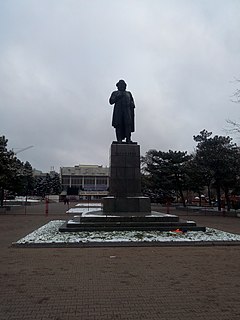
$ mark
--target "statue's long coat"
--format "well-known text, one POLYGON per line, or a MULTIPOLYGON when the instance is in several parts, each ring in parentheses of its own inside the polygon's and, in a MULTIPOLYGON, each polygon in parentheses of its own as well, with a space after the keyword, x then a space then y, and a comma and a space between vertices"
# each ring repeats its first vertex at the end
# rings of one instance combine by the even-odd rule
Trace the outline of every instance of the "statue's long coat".
POLYGON ((131 92, 127 91, 118 91, 118 90, 113 92, 112 93, 109 100, 110 104, 115 104, 114 107, 112 121, 112 126, 115 128, 122 125, 122 119, 124 119, 124 123, 131 126, 131 132, 135 132, 134 119, 134 110, 135 106, 133 98, 131 92))

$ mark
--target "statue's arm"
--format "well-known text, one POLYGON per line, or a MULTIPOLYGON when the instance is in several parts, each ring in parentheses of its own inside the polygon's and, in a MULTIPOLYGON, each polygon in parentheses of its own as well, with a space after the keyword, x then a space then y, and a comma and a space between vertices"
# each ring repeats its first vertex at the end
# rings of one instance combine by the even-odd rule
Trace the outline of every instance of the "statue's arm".
POLYGON ((135 104, 132 94, 130 92, 131 100, 131 107, 134 108, 135 108, 135 104))
POLYGON ((120 99, 122 98, 122 94, 118 91, 114 91, 111 95, 109 101, 109 102, 111 105, 115 103, 120 99))

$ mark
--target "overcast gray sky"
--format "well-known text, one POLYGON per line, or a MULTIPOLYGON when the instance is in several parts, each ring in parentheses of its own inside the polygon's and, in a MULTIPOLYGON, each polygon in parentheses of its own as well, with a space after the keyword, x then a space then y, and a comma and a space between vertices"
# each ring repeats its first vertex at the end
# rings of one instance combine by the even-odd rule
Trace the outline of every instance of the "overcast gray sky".
POLYGON ((35 146, 17 155, 23 161, 29 160, 33 167, 48 172, 53 165, 57 172, 60 166, 70 166, 80 164, 91 164, 108 165, 110 144, 115 138, 115 132, 111 126, 112 108, 108 102, 109 97, 119 79, 124 79, 133 95, 136 103, 136 131, 131 138, 140 144, 142 156, 148 149, 194 151, 195 143, 192 137, 204 128, 216 134, 225 135, 226 119, 239 121, 240 104, 231 102, 231 96, 237 88, 234 78, 240 78, 240 0, 232 0, 60 0, 0 0, 0 135, 5 135, 9 141, 8 148, 23 148, 31 145, 35 146))

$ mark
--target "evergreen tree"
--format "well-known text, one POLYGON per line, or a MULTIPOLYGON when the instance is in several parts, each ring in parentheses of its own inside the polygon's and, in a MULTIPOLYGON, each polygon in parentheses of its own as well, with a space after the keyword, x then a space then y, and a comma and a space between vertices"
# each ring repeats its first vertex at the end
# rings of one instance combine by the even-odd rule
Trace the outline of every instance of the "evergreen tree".
POLYGON ((23 192, 25 196, 32 195, 33 195, 34 183, 32 168, 31 164, 27 161, 23 166, 23 170, 22 185, 22 192, 23 192))
POLYGON ((232 143, 232 139, 228 136, 217 136, 211 137, 212 133, 206 130, 202 130, 198 136, 194 136, 194 140, 198 142, 196 150, 195 160, 198 166, 205 169, 206 175, 208 178, 208 183, 212 180, 212 186, 216 189, 218 205, 218 210, 221 210, 221 190, 223 190, 228 204, 229 204, 229 192, 230 188, 233 188, 237 181, 240 164, 239 149, 236 145, 232 143))
POLYGON ((4 190, 8 189, 11 184, 11 181, 13 177, 13 172, 11 164, 12 164, 14 155, 13 152, 7 150, 7 144, 8 140, 4 137, 6 136, 1 136, 0 139, 0 202, 1 206, 3 206, 4 194, 4 190))
POLYGON ((184 206, 186 206, 183 192, 186 188, 187 178, 187 167, 186 165, 191 158, 191 156, 186 154, 188 152, 174 151, 170 150, 167 152, 151 150, 146 153, 146 156, 142 158, 144 165, 144 169, 148 176, 148 182, 151 190, 156 193, 156 191, 160 194, 166 194, 170 196, 174 194, 179 195, 184 206))
POLYGON ((56 194, 56 195, 60 193, 61 191, 61 183, 59 174, 56 172, 51 172, 51 194, 56 194))
POLYGON ((29 161, 24 164, 15 156, 13 152, 7 149, 7 144, 8 140, 3 135, 0 138, 0 203, 3 207, 4 192, 10 192, 22 194, 26 194, 26 191, 32 188, 32 169, 29 161))
POLYGON ((44 198, 46 195, 53 194, 59 194, 61 191, 61 184, 59 174, 56 172, 50 172, 50 174, 47 173, 46 176, 35 177, 34 180, 34 194, 38 196, 40 196, 44 198))

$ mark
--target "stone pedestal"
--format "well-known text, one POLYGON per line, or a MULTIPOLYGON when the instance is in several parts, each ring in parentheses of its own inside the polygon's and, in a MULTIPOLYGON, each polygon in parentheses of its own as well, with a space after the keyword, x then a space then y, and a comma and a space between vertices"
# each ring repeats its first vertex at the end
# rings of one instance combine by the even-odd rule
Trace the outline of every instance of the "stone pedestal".
POLYGON ((147 197, 142 197, 138 196, 140 197, 106 197, 103 200, 103 211, 107 213, 112 213, 121 215, 121 212, 128 213, 132 213, 130 214, 136 213, 136 215, 143 215, 151 211, 151 206, 150 199, 147 197))
POLYGON ((135 143, 130 144, 122 143, 123 144, 112 143, 110 153, 110 173, 109 192, 110 196, 103 199, 103 211, 114 214, 124 212, 146 213, 151 211, 150 199, 146 197, 141 197, 141 184, 140 161, 140 146, 135 143))
POLYGON ((114 144, 114 142, 111 146, 110 155, 110 174, 109 195, 117 197, 132 197, 141 195, 141 186, 140 163, 140 146, 136 144, 114 144))

